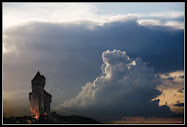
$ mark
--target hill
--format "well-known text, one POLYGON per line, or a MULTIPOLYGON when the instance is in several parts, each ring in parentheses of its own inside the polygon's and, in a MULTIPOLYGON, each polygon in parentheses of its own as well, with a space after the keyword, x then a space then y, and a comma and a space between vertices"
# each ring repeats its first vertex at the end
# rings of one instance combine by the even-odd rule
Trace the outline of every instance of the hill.
POLYGON ((3 124, 101 124, 101 123, 93 119, 87 117, 79 116, 73 116, 75 115, 69 116, 61 116, 57 114, 54 112, 49 115, 42 115, 37 119, 33 118, 29 116, 28 118, 27 116, 21 117, 15 117, 13 116, 9 118, 3 117, 3 124))

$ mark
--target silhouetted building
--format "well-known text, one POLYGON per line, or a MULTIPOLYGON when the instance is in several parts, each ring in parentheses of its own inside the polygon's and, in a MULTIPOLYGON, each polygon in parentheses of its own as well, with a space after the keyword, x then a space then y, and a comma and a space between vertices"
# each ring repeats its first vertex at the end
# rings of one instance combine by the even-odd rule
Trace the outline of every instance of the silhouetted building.
POLYGON ((41 115, 46 114, 44 115, 48 114, 49 116, 50 112, 50 103, 52 102, 51 98, 52 96, 44 90, 44 88, 46 80, 44 76, 39 74, 41 73, 38 71, 36 75, 32 80, 31 82, 32 84, 32 91, 33 92, 29 93, 30 106, 31 116, 37 118, 41 115))

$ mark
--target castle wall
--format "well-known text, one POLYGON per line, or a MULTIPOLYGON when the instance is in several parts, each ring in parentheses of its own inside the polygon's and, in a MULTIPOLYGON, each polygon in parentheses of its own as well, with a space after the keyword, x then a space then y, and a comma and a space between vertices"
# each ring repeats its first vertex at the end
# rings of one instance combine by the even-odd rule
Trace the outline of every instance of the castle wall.
POLYGON ((45 107, 44 111, 48 114, 50 114, 50 108, 51 98, 49 94, 45 94, 45 98, 44 101, 45 99, 44 107, 45 107))

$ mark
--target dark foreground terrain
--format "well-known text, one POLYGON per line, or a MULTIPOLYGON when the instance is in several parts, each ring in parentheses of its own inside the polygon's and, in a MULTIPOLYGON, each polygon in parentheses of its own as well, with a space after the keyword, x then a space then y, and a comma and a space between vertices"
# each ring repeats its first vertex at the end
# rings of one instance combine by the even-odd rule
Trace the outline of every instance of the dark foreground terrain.
POLYGON ((98 121, 91 119, 87 117, 77 116, 61 116, 55 113, 51 113, 50 115, 43 115, 41 116, 37 119, 30 117, 25 116, 23 117, 11 117, 9 118, 3 117, 3 124, 101 124, 98 121))

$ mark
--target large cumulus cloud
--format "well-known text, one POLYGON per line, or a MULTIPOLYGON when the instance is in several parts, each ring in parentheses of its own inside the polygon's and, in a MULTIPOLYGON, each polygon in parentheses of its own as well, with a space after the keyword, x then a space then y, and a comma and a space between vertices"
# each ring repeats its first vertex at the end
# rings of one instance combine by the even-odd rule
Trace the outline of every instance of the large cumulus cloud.
POLYGON ((76 115, 80 114, 88 116, 93 117, 102 121, 118 119, 124 116, 136 116, 153 117, 157 116, 166 117, 171 117, 176 116, 170 110, 170 108, 166 105, 159 107, 159 100, 150 101, 162 93, 155 87, 161 83, 160 79, 154 73, 154 69, 147 66, 145 62, 143 62, 141 58, 132 59, 127 55, 125 51, 116 50, 116 49, 112 51, 106 50, 108 51, 103 52, 102 56, 104 64, 101 66, 102 74, 93 81, 93 83, 89 82, 84 87, 83 85, 82 90, 76 97, 56 108, 57 111, 61 111, 61 113, 66 114, 76 114, 76 115))

